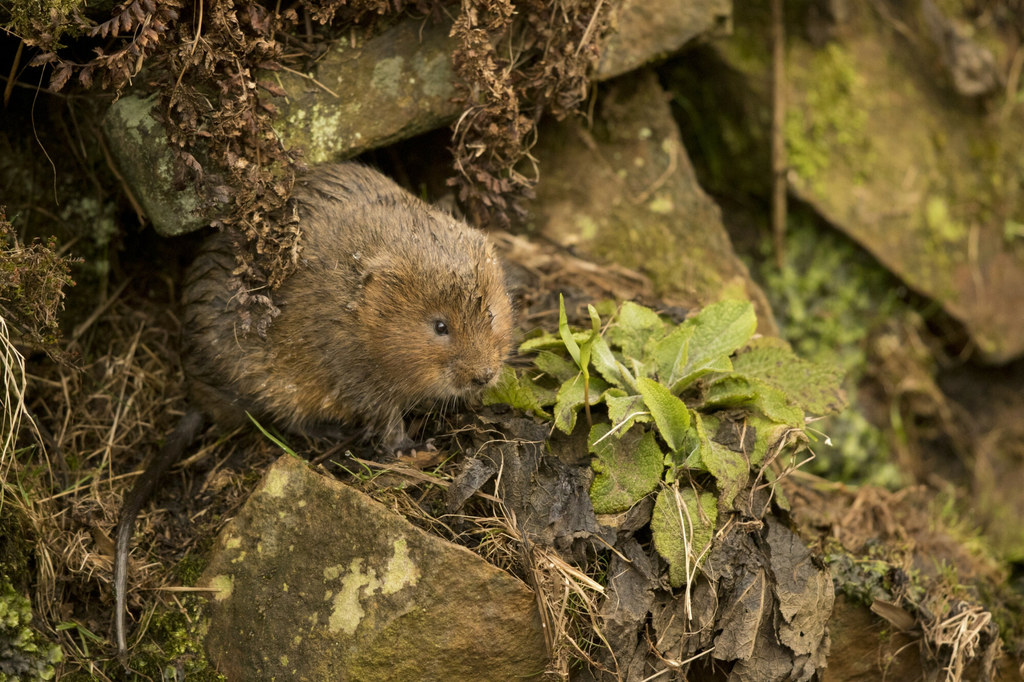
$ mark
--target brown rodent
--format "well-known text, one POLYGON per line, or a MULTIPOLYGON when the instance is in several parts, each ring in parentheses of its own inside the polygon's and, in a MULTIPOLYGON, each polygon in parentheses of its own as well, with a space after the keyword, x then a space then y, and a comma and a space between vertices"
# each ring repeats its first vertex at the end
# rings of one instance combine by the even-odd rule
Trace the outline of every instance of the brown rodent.
POLYGON ((302 249, 296 270, 273 295, 280 310, 264 338, 240 334, 237 293, 241 286, 227 235, 214 235, 206 243, 187 274, 183 290, 185 342, 182 355, 193 407, 158 456, 149 464, 124 503, 118 528, 115 570, 118 650, 126 650, 123 621, 128 546, 134 519, 160 477, 202 427, 202 411, 226 427, 247 422, 246 412, 293 431, 340 423, 363 425, 366 433, 390 450, 406 443, 402 416, 417 403, 442 403, 470 395, 493 381, 510 349, 513 315, 503 269, 489 241, 479 232, 414 197, 380 173, 354 163, 321 165, 297 182, 289 207, 298 213, 302 249))

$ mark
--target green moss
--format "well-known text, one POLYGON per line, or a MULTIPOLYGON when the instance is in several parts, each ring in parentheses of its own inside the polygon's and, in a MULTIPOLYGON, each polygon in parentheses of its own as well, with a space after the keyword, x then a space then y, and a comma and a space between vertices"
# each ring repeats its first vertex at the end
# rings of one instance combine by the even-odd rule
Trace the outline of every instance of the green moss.
POLYGON ((207 622, 203 612, 204 599, 191 595, 183 600, 184 611, 175 608, 159 612, 154 616, 146 633, 146 638, 134 649, 130 667, 137 675, 153 679, 185 679, 198 682, 223 682, 226 678, 217 672, 207 658, 202 644, 207 622))
POLYGON ((15 589, 6 575, 0 575, 0 682, 14 682, 20 680, 51 680, 55 678, 56 672, 55 666, 62 660, 63 654, 59 646, 47 640, 30 626, 32 619, 31 603, 15 589))
POLYGON ((911 605, 919 604, 935 585, 916 570, 904 571, 898 557, 892 556, 892 548, 887 545, 868 546, 865 555, 855 556, 849 553, 833 539, 825 554, 824 560, 833 578, 836 588, 850 599, 869 607, 875 600, 894 601, 894 594, 898 593, 911 605))
POLYGON ((28 564, 32 550, 32 546, 28 533, 28 526, 21 514, 16 511, 14 506, 8 502, 0 502, 0 572, 8 576, 14 585, 23 586, 29 584, 32 577, 29 571, 28 564))
POLYGON ((183 586, 192 586, 196 585, 200 577, 208 562, 204 552, 203 555, 197 554, 190 554, 181 559, 175 567, 174 573, 183 586))
POLYGON ((116 207, 112 202, 100 203, 95 197, 78 197, 68 201, 61 211, 61 218, 70 224, 80 225, 87 229, 92 240, 92 247, 90 251, 93 255, 88 262, 88 266, 94 269, 93 273, 100 281, 109 275, 111 249, 114 248, 119 231, 116 219, 116 207))
POLYGON ((813 52, 807 65, 797 59, 790 60, 791 77, 796 91, 804 93, 803 100, 788 108, 784 131, 790 167, 817 195, 825 190, 823 174, 831 163, 840 162, 852 169, 862 181, 873 163, 873 148, 867 132, 868 114, 863 102, 866 97, 852 55, 837 43, 830 43, 826 48, 813 52))
POLYGON ((966 239, 967 235, 967 229, 962 223, 951 216, 949 204, 943 196, 932 196, 927 199, 925 210, 925 221, 934 239, 938 241, 955 244, 966 239))

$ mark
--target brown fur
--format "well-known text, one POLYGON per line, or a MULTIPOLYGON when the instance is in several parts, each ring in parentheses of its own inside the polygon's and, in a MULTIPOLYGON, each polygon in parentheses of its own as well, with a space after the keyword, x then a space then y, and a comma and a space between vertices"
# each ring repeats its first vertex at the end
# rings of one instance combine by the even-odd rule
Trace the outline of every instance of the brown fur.
POLYGON ((298 268, 273 296, 281 311, 264 339, 238 333, 236 303, 229 296, 241 286, 231 273, 234 264, 225 236, 214 237, 197 259, 185 282, 187 344, 185 359, 195 401, 221 421, 240 422, 246 410, 293 430, 328 423, 361 423, 392 444, 402 437, 401 416, 416 403, 463 397, 492 381, 509 350, 513 314, 501 267, 489 242, 477 231, 421 201, 370 168, 348 163, 319 166, 296 186, 292 204, 299 216, 303 248, 298 268), (435 334, 436 319, 447 323, 449 335, 435 334))

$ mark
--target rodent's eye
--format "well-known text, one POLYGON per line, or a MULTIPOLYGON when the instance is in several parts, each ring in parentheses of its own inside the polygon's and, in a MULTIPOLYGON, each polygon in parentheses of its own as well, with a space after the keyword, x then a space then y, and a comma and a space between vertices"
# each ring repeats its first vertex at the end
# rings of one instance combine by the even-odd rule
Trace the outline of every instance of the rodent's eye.
POLYGON ((435 333, 439 336, 445 336, 449 334, 449 329, 447 325, 444 321, 440 320, 435 320, 433 324, 433 328, 435 333))

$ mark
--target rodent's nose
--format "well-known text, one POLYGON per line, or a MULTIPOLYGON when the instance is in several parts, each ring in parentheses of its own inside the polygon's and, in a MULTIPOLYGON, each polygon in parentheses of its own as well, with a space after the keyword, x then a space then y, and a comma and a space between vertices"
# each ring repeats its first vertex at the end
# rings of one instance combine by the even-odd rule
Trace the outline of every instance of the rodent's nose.
POLYGON ((472 379, 472 383, 476 386, 481 387, 485 387, 491 382, 495 375, 495 371, 492 367, 487 369, 483 370, 472 379))

